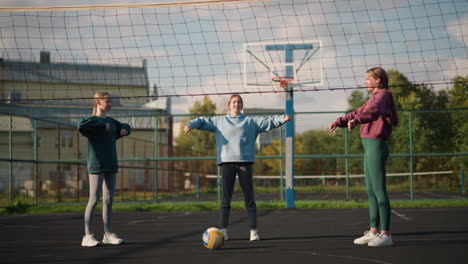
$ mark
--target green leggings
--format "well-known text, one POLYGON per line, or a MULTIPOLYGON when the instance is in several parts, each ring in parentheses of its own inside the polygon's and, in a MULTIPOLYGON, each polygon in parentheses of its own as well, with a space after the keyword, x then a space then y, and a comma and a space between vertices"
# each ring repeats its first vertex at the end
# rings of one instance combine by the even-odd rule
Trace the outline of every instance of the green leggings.
POLYGON ((386 189, 386 175, 385 162, 389 155, 389 150, 386 141, 363 138, 362 141, 365 151, 364 160, 364 170, 367 194, 368 194, 369 211, 370 215, 370 227, 388 231, 390 227, 391 208, 386 189))

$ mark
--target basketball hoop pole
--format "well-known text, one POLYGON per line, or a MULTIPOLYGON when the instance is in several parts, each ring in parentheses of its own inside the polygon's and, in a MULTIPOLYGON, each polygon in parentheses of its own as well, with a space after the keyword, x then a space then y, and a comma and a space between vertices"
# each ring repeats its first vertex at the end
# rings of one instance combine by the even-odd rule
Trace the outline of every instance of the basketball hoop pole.
POLYGON ((294 124, 295 120, 294 113, 294 108, 293 87, 286 87, 287 91, 286 91, 285 114, 290 116, 291 120, 286 123, 286 140, 285 144, 286 156, 285 165, 286 173, 285 171, 286 179, 286 208, 295 208, 294 201, 295 200, 294 193, 294 124))
POLYGON ((309 44, 300 44, 296 45, 292 44, 279 45, 273 44, 275 45, 267 45, 265 50, 276 51, 285 51, 284 60, 285 66, 284 73, 285 73, 284 77, 276 77, 272 79, 275 81, 280 82, 280 86, 286 89, 285 114, 291 116, 291 120, 286 123, 286 173, 285 171, 286 179, 286 208, 295 208, 294 193, 294 124, 295 120, 294 113, 293 87, 290 83, 294 77, 294 69, 291 65, 294 61, 294 50, 306 49, 308 50, 313 48, 313 45, 309 44))
MULTIPOLYGON (((295 208, 294 185, 294 118, 294 107, 293 86, 288 85, 294 80, 293 77, 278 76, 273 78, 272 77, 272 81, 279 83, 280 87, 284 88, 286 90, 285 113, 291 117, 290 121, 286 123, 286 142, 285 146, 286 150, 285 165, 286 173, 285 171, 286 179, 286 208, 295 208)), ((289 74, 292 71, 289 69, 289 74)))

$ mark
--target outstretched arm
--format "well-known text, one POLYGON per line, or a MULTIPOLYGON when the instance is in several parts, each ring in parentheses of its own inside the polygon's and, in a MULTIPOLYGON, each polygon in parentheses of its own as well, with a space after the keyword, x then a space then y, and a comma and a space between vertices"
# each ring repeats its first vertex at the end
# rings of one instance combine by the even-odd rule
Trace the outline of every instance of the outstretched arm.
POLYGON ((328 127, 330 133, 331 133, 338 127, 335 122, 333 122, 329 124, 328 127))
POLYGON ((193 129, 205 130, 213 132, 216 130, 216 118, 212 117, 210 118, 200 117, 194 119, 190 121, 184 126, 184 130, 185 134, 187 134, 193 129))
POLYGON ((288 115, 278 115, 276 116, 256 117, 254 117, 257 127, 257 132, 259 133, 268 131, 272 129, 277 128, 282 125, 291 120, 291 117, 288 115))
POLYGON ((190 125, 188 124, 187 123, 184 127, 184 130, 185 134, 188 134, 192 129, 190 125))

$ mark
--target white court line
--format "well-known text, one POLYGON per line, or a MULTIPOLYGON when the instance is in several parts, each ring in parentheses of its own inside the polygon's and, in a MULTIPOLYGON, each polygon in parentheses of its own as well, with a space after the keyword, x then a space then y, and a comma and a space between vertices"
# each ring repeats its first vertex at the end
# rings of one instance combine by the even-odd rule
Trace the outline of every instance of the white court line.
POLYGON ((145 220, 138 220, 136 221, 132 221, 128 223, 130 225, 137 224, 145 222, 145 220))
POLYGON ((405 220, 410 221, 413 219, 406 217, 406 215, 402 214, 399 213, 394 210, 391 210, 392 212, 393 213, 399 217, 404 219, 405 220))
MULTIPOLYGON (((185 213, 174 215, 167 215, 157 216, 156 219, 159 220, 169 218, 171 216, 176 216, 174 217, 182 216, 186 216, 191 214, 191 212, 183 212, 185 213)), ((134 220, 136 221, 132 221, 128 223, 130 225, 143 223, 148 221, 146 220, 134 220)))
POLYGON ((309 252, 291 251, 285 251, 288 252, 292 253, 301 254, 312 255, 329 257, 345 259, 359 260, 363 262, 363 263, 367 262, 385 264, 391 264, 393 263, 389 262, 378 260, 373 259, 361 258, 350 256, 345 256, 329 254, 325 254, 313 252, 309 252))
MULTIPOLYGON (((450 198, 447 195, 439 194, 431 192, 423 192, 423 193, 436 196, 444 198, 450 198)), ((454 195, 450 196, 452 198, 463 199, 466 197, 456 196, 452 196, 454 195)))

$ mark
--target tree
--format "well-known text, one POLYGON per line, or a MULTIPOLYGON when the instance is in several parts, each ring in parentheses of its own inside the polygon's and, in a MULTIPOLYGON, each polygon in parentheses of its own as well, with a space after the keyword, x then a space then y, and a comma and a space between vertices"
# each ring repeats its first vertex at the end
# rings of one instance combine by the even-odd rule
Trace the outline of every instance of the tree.
MULTIPOLYGON (((356 109, 360 107, 369 99, 370 95, 371 94, 366 91, 358 90, 354 90, 348 100, 348 103, 350 107, 348 108, 347 112, 352 112, 356 110, 356 109)), ((361 142, 359 128, 358 129, 354 129, 352 132, 348 133, 349 151, 349 153, 363 153, 363 147, 361 142)), ((347 133, 343 130, 339 131, 344 134, 345 133, 347 133)), ((356 160, 351 161, 355 162, 356 160)))
MULTIPOLYGON (((194 118, 202 116, 207 116, 214 115, 216 111, 216 106, 208 97, 204 97, 202 102, 196 101, 193 106, 189 110, 191 117, 183 120, 181 124, 180 134, 176 137, 175 142, 177 146, 175 153, 176 156, 216 156, 216 145, 214 133, 208 132, 209 131, 192 130, 189 135, 185 135, 184 129, 183 129, 187 122, 194 118)), ((194 171, 203 173, 206 172, 213 173, 217 166, 213 166, 212 162, 200 160, 201 161, 191 161, 189 166, 194 171)), ((183 162, 177 165, 182 170, 187 171, 187 164, 183 162)))
POLYGON ((191 117, 190 119, 184 119, 181 123, 181 128, 179 136, 175 140, 177 146, 181 149, 189 150, 200 153, 204 155, 212 155, 216 153, 216 145, 215 138, 214 134, 209 132, 196 130, 192 130, 189 135, 190 136, 185 135, 183 128, 187 122, 194 118, 202 116, 207 116, 214 115, 216 111, 216 106, 206 95, 203 99, 203 102, 196 101, 193 106, 189 110, 191 117))
MULTIPOLYGON (((451 116, 453 124, 453 136, 451 140, 451 145, 455 148, 454 152, 468 152, 468 115, 465 110, 463 111, 456 111, 452 112, 451 116)), ((454 84, 452 88, 448 90, 449 99, 448 100, 448 107, 456 109, 459 108, 468 108, 468 76, 464 77, 458 76, 452 80, 454 84)), ((452 161, 455 161, 459 167, 466 171, 468 168, 468 157, 460 157, 458 158, 453 158, 452 161)))
MULTIPOLYGON (((297 136, 296 140, 302 143, 301 153, 297 154, 310 155, 322 155, 331 154, 344 153, 344 142, 341 137, 332 136, 327 130, 316 131, 312 130, 303 133, 297 136)), ((304 162, 295 170, 301 171, 305 174, 328 173, 343 169, 337 163, 336 159, 322 159, 318 160, 314 160, 310 161, 302 160, 304 162)))

